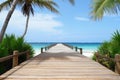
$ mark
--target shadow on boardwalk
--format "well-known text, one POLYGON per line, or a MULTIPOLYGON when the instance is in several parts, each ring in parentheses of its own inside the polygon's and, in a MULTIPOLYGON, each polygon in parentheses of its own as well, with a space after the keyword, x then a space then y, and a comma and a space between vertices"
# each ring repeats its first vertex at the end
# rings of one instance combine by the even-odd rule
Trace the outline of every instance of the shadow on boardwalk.
POLYGON ((50 48, 51 49, 27 61, 12 69, 6 73, 0 76, 0 80, 1 80, 2 77, 7 79, 4 80, 120 80, 120 77, 115 73, 109 70, 98 63, 93 61, 90 59, 76 52, 71 49, 60 44, 59 44, 54 47, 50 48))
POLYGON ((78 58, 82 57, 80 58, 85 58, 87 57, 80 55, 82 54, 75 53, 71 52, 73 53, 67 52, 69 53, 65 52, 53 53, 48 52, 46 53, 47 52, 43 53, 35 57, 34 60, 40 60, 41 61, 54 59, 55 60, 71 60, 70 57, 80 57, 78 58))
POLYGON ((4 77, 0 77, 0 80, 4 80, 5 79, 16 72, 17 71, 18 71, 30 62, 30 60, 28 60, 24 62, 12 69, 11 70, 11 71, 6 72, 5 76, 4 77))
MULTIPOLYGON (((38 64, 38 65, 43 62, 47 60, 57 60, 55 61, 60 60, 65 60, 63 61, 68 60, 68 61, 72 59, 68 58, 71 56, 72 57, 77 57, 81 58, 79 57, 84 58, 86 57, 82 56, 80 55, 82 54, 79 54, 76 52, 77 53, 73 52, 75 53, 71 52, 72 53, 68 52, 69 53, 65 52, 53 53, 49 52, 45 52, 41 54, 40 54, 35 57, 30 59, 31 60, 27 60, 27 61, 22 63, 16 67, 6 74, 7 75, 3 77, 5 78, 0 78, 0 80, 6 79, 7 77, 13 74, 17 71, 18 71, 25 66, 31 62, 37 60, 38 64)), ((36 65, 37 65, 37 64, 36 63, 36 65)))

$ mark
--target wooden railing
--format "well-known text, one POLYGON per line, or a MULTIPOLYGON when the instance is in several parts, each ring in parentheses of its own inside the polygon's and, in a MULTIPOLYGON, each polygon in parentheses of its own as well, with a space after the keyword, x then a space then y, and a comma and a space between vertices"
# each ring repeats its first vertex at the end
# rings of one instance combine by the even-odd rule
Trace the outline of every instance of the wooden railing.
POLYGON ((46 47, 48 49, 56 45, 57 43, 53 44, 52 44, 46 47))
MULTIPOLYGON (((64 45, 72 49, 75 49, 76 53, 79 49, 79 53, 82 54, 83 54, 83 52, 82 48, 74 47, 64 43, 61 43, 64 45)), ((53 44, 51 45, 46 47, 42 47, 41 49, 41 53, 42 53, 52 47, 56 45, 57 44, 53 44)))
POLYGON ((41 49, 41 53, 42 53, 47 50, 56 45, 56 43, 45 47, 43 47, 41 49))
POLYGON ((104 56, 100 54, 97 52, 95 53, 96 61, 99 62, 100 60, 101 59, 105 61, 111 61, 115 63, 115 72, 119 74, 120 74, 120 54, 116 54, 115 57, 116 58, 111 58, 107 56, 104 56))
POLYGON ((76 53, 79 49, 79 53, 82 54, 83 54, 83 52, 82 48, 74 47, 64 43, 61 43, 64 45, 72 49, 75 49, 76 53))
POLYGON ((74 48, 74 47, 65 43, 61 43, 64 45, 72 49, 74 48))
POLYGON ((120 74, 120 54, 116 54, 115 57, 115 64, 116 62, 115 71, 116 73, 120 74))
POLYGON ((14 67, 18 65, 18 57, 21 55, 26 54, 26 59, 29 59, 30 58, 30 54, 29 50, 24 52, 20 52, 20 53, 16 50, 17 51, 13 51, 13 55, 11 55, 4 57, 0 58, 0 62, 3 62, 13 58, 12 62, 13 60, 12 65, 12 67, 14 67))
POLYGON ((82 48, 74 47, 76 52, 79 50, 80 54, 83 54, 83 49, 82 48))

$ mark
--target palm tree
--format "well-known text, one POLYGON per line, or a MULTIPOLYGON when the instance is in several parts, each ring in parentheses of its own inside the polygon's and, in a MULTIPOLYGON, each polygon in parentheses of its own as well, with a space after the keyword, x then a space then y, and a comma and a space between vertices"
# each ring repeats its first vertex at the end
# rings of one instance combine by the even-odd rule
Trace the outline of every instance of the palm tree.
MULTIPOLYGON (((58 5, 54 2, 50 0, 45 0, 47 1, 44 0, 13 0, 15 1, 11 0, 7 0, 1 4, 0 5, 0 11, 5 7, 10 6, 11 6, 11 8, 13 12, 15 8, 15 7, 18 2, 19 1, 19 2, 21 5, 24 1, 24 4, 22 8, 23 13, 26 17, 27 16, 26 24, 26 28, 24 33, 23 36, 24 37, 26 33, 28 28, 28 24, 30 15, 30 13, 34 14, 34 9, 33 11, 32 5, 33 3, 38 5, 40 7, 45 7, 53 12, 54 12, 58 13, 57 9, 56 9, 53 7, 58 5), (12 7, 11 5, 12 1, 13 2, 12 7), (13 5, 14 8, 12 8, 13 5)), ((5 26, 1 27, 4 29, 1 30, 0 37, 0 42, 2 42, 3 37, 5 33, 9 20, 6 19, 7 23, 5 22, 4 21, 5 26)), ((69 0, 70 3, 74 4, 74 0, 69 0)), ((9 18, 10 20, 11 15, 9 18)), ((11 14, 12 16, 12 13, 11 14)))
MULTIPOLYGON (((43 0, 25 0, 25 2, 22 8, 23 15, 27 16, 26 25, 26 27, 23 35, 22 36, 23 38, 26 34, 28 29, 28 26, 30 14, 31 12, 34 16, 34 10, 32 6, 32 5, 36 4, 41 8, 41 7, 44 8, 44 7, 51 11, 51 12, 58 13, 60 12, 58 11, 57 10, 54 6, 58 7, 58 5, 54 2, 51 0, 45 0, 47 1, 43 0), (33 4, 33 3, 34 3, 35 4, 33 4)), ((74 4, 74 0, 70 0, 68 1, 72 4, 74 4)))
MULTIPOLYGON (((8 23, 14 11, 15 7, 18 2, 18 0, 14 0, 11 5, 11 7, 7 15, 3 25, 0 33, 0 43, 1 43, 5 33, 8 23)), ((2 7, 1 5, 0 8, 2 7)), ((11 0, 7 0, 9 1, 11 0)))
POLYGON ((35 0, 32 0, 28 1, 30 0, 25 0, 25 4, 24 2, 22 9, 23 15, 27 16, 26 25, 26 27, 24 33, 22 37, 24 37, 25 36, 27 32, 28 26, 30 15, 30 13, 34 15, 34 10, 32 6, 33 5, 38 5, 38 6, 40 9, 45 7, 46 8, 52 12, 56 13, 60 13, 58 11, 54 6, 59 6, 57 4, 50 0, 45 0, 47 1, 43 0, 37 0, 39 1, 35 0))
MULTIPOLYGON (((19 5, 22 6, 22 12, 23 12, 23 15, 27 16, 27 19, 26 19, 26 27, 24 33, 22 37, 24 37, 27 31, 28 27, 29 18, 31 13, 34 14, 34 11, 32 5, 36 5, 39 6, 41 8, 41 7, 45 7, 53 12, 58 13, 57 9, 53 7, 58 5, 57 4, 50 0, 19 0, 17 4, 19 5), (22 5, 23 5, 23 6, 22 5)), ((4 2, 1 4, 1 7, 0 10, 2 10, 5 7, 11 6, 12 0, 8 0, 4 2)))
POLYGON ((93 0, 92 3, 92 12, 91 10, 92 19, 97 20, 102 19, 102 18, 105 13, 109 14, 107 13, 112 14, 117 14, 120 9, 120 0, 93 0))

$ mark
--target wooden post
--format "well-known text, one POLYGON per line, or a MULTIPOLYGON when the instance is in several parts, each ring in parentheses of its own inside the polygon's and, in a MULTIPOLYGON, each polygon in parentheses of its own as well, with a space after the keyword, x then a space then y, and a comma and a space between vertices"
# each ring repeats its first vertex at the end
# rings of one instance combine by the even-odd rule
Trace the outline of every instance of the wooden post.
POLYGON ((82 48, 78 48, 80 49, 80 54, 84 53, 82 52, 82 48))
POLYGON ((98 58, 99 54, 98 52, 95 52, 96 61, 99 62, 98 58))
POLYGON ((115 57, 115 64, 116 62, 115 67, 115 72, 119 74, 120 74, 120 55, 118 54, 116 54, 115 57))
POLYGON ((45 52, 47 49, 47 47, 45 47, 45 52))
POLYGON ((30 57, 30 51, 28 50, 26 54, 26 59, 28 60, 30 57))
POLYGON ((43 53, 43 48, 41 48, 41 53, 43 53))
POLYGON ((13 59, 13 67, 17 66, 18 64, 18 51, 17 50, 13 52, 13 56, 14 54, 13 59))
POLYGON ((74 49, 73 45, 72 48, 73 49, 74 49))
POLYGON ((77 51, 77 47, 75 47, 75 51, 77 51))

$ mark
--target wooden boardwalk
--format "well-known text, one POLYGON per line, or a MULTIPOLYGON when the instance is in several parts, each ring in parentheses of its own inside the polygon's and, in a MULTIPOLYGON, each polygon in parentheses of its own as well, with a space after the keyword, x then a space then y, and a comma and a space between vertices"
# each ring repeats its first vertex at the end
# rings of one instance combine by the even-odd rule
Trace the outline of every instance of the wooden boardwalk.
POLYGON ((98 63, 74 51, 68 47, 63 45, 64 44, 56 44, 58 45, 54 46, 48 50, 48 51, 37 56, 29 60, 24 62, 18 66, 12 69, 4 74, 0 76, 0 80, 2 80, 3 77, 4 79, 5 80, 120 80, 120 76, 117 74, 109 70, 98 63))

